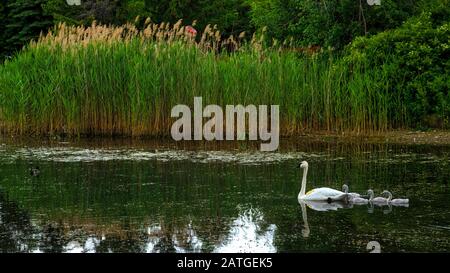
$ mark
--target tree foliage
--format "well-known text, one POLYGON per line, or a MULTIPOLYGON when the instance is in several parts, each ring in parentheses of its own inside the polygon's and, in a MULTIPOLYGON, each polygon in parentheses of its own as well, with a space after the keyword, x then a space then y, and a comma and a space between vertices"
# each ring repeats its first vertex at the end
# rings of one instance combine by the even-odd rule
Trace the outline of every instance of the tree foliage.
MULTIPOLYGON (((196 28, 202 30, 207 24, 216 25, 224 35, 236 35, 244 31, 250 32, 265 28, 269 38, 275 38, 279 40, 292 39, 299 46, 305 46, 316 45, 341 49, 357 37, 374 35, 382 31, 398 27, 406 20, 424 10, 428 10, 446 0, 383 0, 379 6, 369 6, 365 0, 208 0, 81 0, 81 6, 68 6, 65 0, 20 0, 16 1, 4 0, 0 6, 1 16, 10 18, 9 22, 19 27, 23 24, 23 28, 28 28, 28 21, 36 25, 31 28, 42 29, 49 22, 40 20, 14 20, 13 13, 20 16, 20 9, 25 9, 37 11, 37 6, 42 6, 46 14, 50 15, 54 23, 63 22, 73 25, 90 25, 94 20, 100 23, 117 25, 127 22, 134 22, 138 16, 141 23, 149 17, 153 23, 167 22, 174 23, 182 18, 187 25, 196 22, 196 28)), ((15 46, 26 41, 27 33, 23 33, 23 39, 14 39, 15 46)), ((8 37, 15 34, 15 29, 10 31, 2 30, 3 35, 8 37)), ((37 14, 24 14, 30 19, 37 14)), ((1 45, 4 51, 5 45, 1 45)))
POLYGON ((13 1, 9 0, 3 2, 2 8, 3 12, 3 29, 2 33, 3 47, 3 51, 9 54, 14 51, 19 49, 32 39, 37 38, 42 31, 45 31, 52 25, 51 18, 45 14, 42 8, 42 4, 46 1, 42 0, 19 0, 13 1))
POLYGON ((216 25, 226 34, 234 34, 251 29, 249 18, 249 12, 250 6, 243 0, 229 0, 225 1, 221 0, 169 0, 165 1, 155 0, 92 0, 82 1, 81 7, 70 7, 65 4, 65 0, 48 0, 45 6, 46 10, 54 17, 56 22, 63 21, 70 24, 81 24, 88 25, 94 20, 106 24, 122 24, 126 22, 134 22, 138 16, 143 20, 150 18, 153 22, 158 23, 165 22, 174 23, 181 19, 187 24, 192 24, 195 20, 199 29, 203 29, 207 24, 216 25))
MULTIPOLYGON (((384 74, 390 84, 391 101, 401 101, 404 106, 405 116, 409 117, 408 124, 412 126, 417 125, 428 127, 449 127, 450 123, 448 119, 450 115, 450 63, 450 11, 448 7, 448 1, 443 1, 441 5, 430 11, 425 12, 408 20, 399 28, 383 32, 371 37, 361 37, 356 39, 349 48, 344 60, 350 63, 363 63, 384 74)), ((392 109, 391 114, 393 116, 400 114, 392 109)))
MULTIPOLYGON (((342 48, 356 37, 361 36, 375 34, 381 31, 394 28, 400 26, 406 19, 420 11, 422 1, 412 0, 383 0, 381 5, 369 6, 365 0, 250 0, 251 9, 250 18, 256 28, 262 28, 266 26, 269 34, 278 39, 285 39, 290 36, 300 45, 304 46, 311 45, 331 46, 337 48, 342 48)), ((431 0, 437 2, 440 0, 431 0)))
POLYGON ((7 45, 6 40, 7 40, 6 31, 5 25, 7 17, 7 4, 6 0, 1 0, 3 1, 0 1, 0 46, 0 61, 2 56, 6 54, 6 49, 7 45))

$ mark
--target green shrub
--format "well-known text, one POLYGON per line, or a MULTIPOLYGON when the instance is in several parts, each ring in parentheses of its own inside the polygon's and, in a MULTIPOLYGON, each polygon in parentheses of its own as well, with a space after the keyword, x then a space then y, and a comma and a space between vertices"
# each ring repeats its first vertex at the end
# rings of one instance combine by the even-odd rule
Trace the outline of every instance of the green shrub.
POLYGON ((450 105, 449 87, 450 83, 450 25, 449 20, 450 16, 447 6, 432 12, 425 12, 420 15, 409 20, 401 27, 394 30, 386 31, 369 38, 357 38, 348 49, 348 54, 345 58, 346 62, 351 64, 358 63, 365 63, 376 71, 385 71, 390 83, 389 92, 391 96, 391 120, 398 124, 404 123, 409 126, 416 127, 426 126, 431 127, 449 127, 450 105), (394 112, 401 108, 404 113, 394 112))
POLYGON ((350 43, 355 37, 376 34, 382 31, 399 27, 407 19, 417 14, 422 10, 432 8, 447 0, 382 0, 381 5, 369 6, 365 0, 320 0, 249 0, 252 8, 250 13, 251 21, 257 29, 267 26, 269 35, 282 40, 292 36, 299 46, 319 45, 325 47, 332 47, 340 49, 350 43))

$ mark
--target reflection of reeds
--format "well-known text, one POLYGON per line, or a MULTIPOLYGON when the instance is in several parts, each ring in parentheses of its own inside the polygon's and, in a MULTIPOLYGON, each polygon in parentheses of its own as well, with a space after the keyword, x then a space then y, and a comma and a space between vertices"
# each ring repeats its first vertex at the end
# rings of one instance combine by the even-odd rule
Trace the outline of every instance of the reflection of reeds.
MULTIPOLYGON (((130 24, 115 27, 95 24, 89 27, 72 27, 60 24, 53 31, 33 42, 13 59, 0 66, 0 129, 6 134, 47 134, 96 135, 165 136, 169 134, 171 125, 170 110, 176 104, 192 105, 194 96, 202 96, 205 104, 256 104, 280 104, 282 135, 293 135, 299 132, 315 130, 366 132, 385 130, 389 124, 400 125, 389 120, 389 113, 387 87, 382 74, 370 72, 363 65, 350 68, 341 64, 330 54, 300 55, 293 50, 286 50, 287 42, 279 44, 275 40, 269 47, 264 40, 264 32, 245 42, 245 32, 237 37, 222 38, 216 26, 208 26, 198 38, 187 32, 181 21, 173 25, 163 23, 154 25, 147 20, 142 30, 130 24)), ((403 112, 399 101, 396 114, 401 118, 403 112)))

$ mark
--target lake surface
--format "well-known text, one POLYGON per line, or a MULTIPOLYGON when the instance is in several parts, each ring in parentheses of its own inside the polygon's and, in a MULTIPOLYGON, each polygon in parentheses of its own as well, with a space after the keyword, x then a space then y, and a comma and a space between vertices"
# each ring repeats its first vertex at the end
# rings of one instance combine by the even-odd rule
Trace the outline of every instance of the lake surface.
POLYGON ((278 153, 262 153, 257 151, 258 144, 234 144, 227 146, 177 144, 154 141, 140 142, 115 141, 53 142, 0 141, 0 252, 369 252, 366 248, 370 241, 378 241, 382 252, 442 252, 450 250, 450 146, 389 145, 385 144, 290 141, 283 141, 278 153), (309 162, 308 182, 307 189, 324 186, 340 189, 343 183, 348 184, 352 192, 365 193, 370 187, 378 195, 385 189, 390 190, 396 198, 410 198, 409 207, 368 206, 318 207, 299 204, 297 200, 302 172, 297 168, 301 159, 309 162), (37 178, 30 175, 29 166, 39 166, 41 173, 37 178))

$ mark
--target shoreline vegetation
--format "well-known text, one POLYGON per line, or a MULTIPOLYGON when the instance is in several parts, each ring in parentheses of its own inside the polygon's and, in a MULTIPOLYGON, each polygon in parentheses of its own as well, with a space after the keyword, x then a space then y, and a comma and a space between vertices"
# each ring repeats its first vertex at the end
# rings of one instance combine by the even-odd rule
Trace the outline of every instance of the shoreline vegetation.
MULTIPOLYGON (((5 136, 0 135, 0 147, 10 147, 16 145, 30 147, 39 147, 43 145, 69 146, 80 147, 110 148, 115 146, 135 148, 147 148, 151 147, 155 149, 180 148, 189 150, 193 149, 220 150, 253 149, 258 149, 260 141, 208 141, 204 140, 200 141, 178 141, 176 142, 169 138, 141 137, 74 137, 72 136, 62 137, 58 135, 43 137, 17 136, 5 136)), ((401 130, 390 130, 385 132, 355 135, 354 133, 334 133, 327 131, 317 131, 308 133, 304 133, 296 136, 283 137, 280 141, 280 146, 279 151, 283 151, 290 148, 298 145, 308 147, 316 145, 353 145, 357 146, 386 145, 404 145, 408 146, 421 145, 426 145, 438 147, 444 146, 446 147, 450 146, 450 131, 438 130, 423 131, 401 130)))
MULTIPOLYGON (((407 97, 398 87, 409 83, 392 82, 396 67, 386 63, 393 56, 384 56, 380 66, 369 60, 361 50, 362 44, 358 38, 352 47, 356 57, 339 54, 330 49, 297 49, 288 41, 267 41, 263 30, 249 38, 245 32, 236 37, 223 38, 216 26, 208 26, 198 37, 180 21, 173 25, 167 23, 155 24, 148 21, 141 30, 130 24, 120 26, 92 25, 88 27, 59 24, 47 34, 32 42, 14 57, 0 66, 0 132, 4 135, 46 136, 51 135, 74 136, 133 136, 168 137, 175 118, 170 117, 171 108, 178 104, 185 104, 191 107, 195 96, 203 97, 204 104, 230 105, 280 105, 280 136, 285 137, 324 131, 331 134, 376 135, 403 128, 414 128, 418 121, 428 120, 436 128, 448 128, 449 112, 448 76, 442 75, 444 93, 435 95, 442 101, 431 101, 437 113, 420 112, 416 104, 408 104, 407 97)), ((443 37, 449 32, 448 22, 445 29, 438 28, 443 37)), ((443 52, 448 55, 448 48, 443 47, 443 52)))

